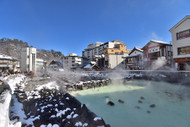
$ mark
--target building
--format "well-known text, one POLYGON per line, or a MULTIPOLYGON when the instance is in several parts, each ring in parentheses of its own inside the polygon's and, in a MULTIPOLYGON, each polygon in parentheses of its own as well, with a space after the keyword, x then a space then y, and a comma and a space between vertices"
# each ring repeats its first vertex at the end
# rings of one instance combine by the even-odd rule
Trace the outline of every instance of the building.
POLYGON ((102 45, 105 43, 101 42, 94 42, 96 43, 88 44, 87 50, 86 48, 82 53, 82 57, 87 58, 92 60, 93 58, 93 56, 97 55, 101 55, 103 52, 103 48, 106 47, 102 45))
POLYGON ((160 41, 152 40, 146 44, 142 49, 143 51, 144 67, 146 69, 156 69, 160 68, 164 66, 166 67, 167 66, 171 67, 172 65, 172 45, 166 42, 160 41), (155 66, 159 65, 158 66, 158 67, 155 66))
POLYGON ((176 69, 181 70, 190 70, 190 15, 189 15, 187 16, 186 16, 174 26, 168 31, 170 31, 172 36, 173 52, 173 57, 175 64, 176 69))
POLYGON ((82 65, 82 59, 79 55, 78 57, 77 54, 73 53, 71 53, 69 54, 63 58, 64 66, 64 68, 73 69, 80 68, 82 65))
POLYGON ((15 72, 19 70, 20 66, 20 64, 18 60, 12 57, 2 54, 0 54, 0 72, 7 71, 7 70, 15 72))
POLYGON ((95 58, 93 57, 99 56, 97 57, 101 56, 101 61, 102 62, 98 62, 103 64, 99 65, 100 68, 104 67, 105 68, 110 68, 112 69, 116 67, 121 64, 122 60, 123 62, 123 57, 128 55, 128 54, 130 50, 128 50, 126 49, 126 45, 121 41, 114 40, 104 43, 97 42, 92 46, 87 46, 89 47, 82 52, 83 57, 88 58, 92 60, 95 58), (104 58, 102 58, 103 55, 104 58), (103 63, 102 61, 103 59, 103 63))
POLYGON ((136 70, 143 69, 143 52, 142 48, 134 47, 132 51, 130 52, 128 56, 125 57, 125 69, 130 70, 136 70))
POLYGON ((55 71, 63 71, 63 65, 62 61, 57 61, 53 60, 53 62, 52 60, 48 66, 48 69, 55 71))
POLYGON ((45 61, 42 59, 36 58, 36 71, 38 72, 42 72, 44 68, 46 61, 45 61))
POLYGON ((97 71, 101 69, 98 67, 96 62, 95 61, 91 61, 90 63, 83 67, 84 70, 89 71, 97 71))
POLYGON ((23 48, 21 52, 21 68, 23 72, 31 72, 31 71, 35 73, 36 71, 36 48, 30 47, 25 47, 27 48, 23 48))

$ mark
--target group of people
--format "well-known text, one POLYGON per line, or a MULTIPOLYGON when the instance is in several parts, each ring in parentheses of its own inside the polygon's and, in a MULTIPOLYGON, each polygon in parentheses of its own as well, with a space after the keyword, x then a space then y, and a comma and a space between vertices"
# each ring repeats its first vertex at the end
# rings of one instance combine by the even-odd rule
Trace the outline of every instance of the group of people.
POLYGON ((0 76, 6 77, 6 76, 10 74, 9 70, 4 70, 6 71, 2 71, 0 74, 0 76))
POLYGON ((6 77, 8 75, 17 73, 21 73, 21 71, 17 71, 15 72, 12 70, 7 69, 5 70, 0 71, 0 77, 3 76, 1 77, 6 77))

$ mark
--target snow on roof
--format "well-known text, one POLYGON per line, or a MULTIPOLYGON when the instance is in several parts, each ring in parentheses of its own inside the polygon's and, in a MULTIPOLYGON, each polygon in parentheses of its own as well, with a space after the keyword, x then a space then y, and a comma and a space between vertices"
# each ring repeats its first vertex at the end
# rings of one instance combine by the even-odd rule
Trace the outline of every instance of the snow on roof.
POLYGON ((104 56, 104 54, 100 55, 94 55, 94 57, 103 58, 104 56))
POLYGON ((96 64, 96 62, 94 61, 89 62, 92 64, 96 64))
POLYGON ((150 43, 157 43, 165 45, 170 45, 171 47, 171 44, 167 42, 160 41, 156 40, 150 40, 142 49, 146 48, 150 43))
POLYGON ((138 56, 141 54, 133 54, 135 55, 130 55, 123 58, 128 58, 138 56))
POLYGON ((136 47, 135 47, 130 51, 129 55, 133 53, 131 52, 135 52, 133 51, 137 50, 141 52, 143 52, 142 48, 136 47))
POLYGON ((88 65, 84 66, 85 69, 89 69, 93 67, 89 64, 86 64, 88 65))
POLYGON ((101 57, 101 55, 93 55, 96 57, 101 57))
POLYGON ((156 40, 150 40, 151 43, 151 41, 154 42, 165 44, 170 44, 167 42, 160 41, 156 40))
POLYGON ((4 54, 0 54, 0 59, 8 59, 12 60, 13 58, 4 54))
POLYGON ((143 52, 142 48, 136 47, 135 46, 136 49, 143 52))

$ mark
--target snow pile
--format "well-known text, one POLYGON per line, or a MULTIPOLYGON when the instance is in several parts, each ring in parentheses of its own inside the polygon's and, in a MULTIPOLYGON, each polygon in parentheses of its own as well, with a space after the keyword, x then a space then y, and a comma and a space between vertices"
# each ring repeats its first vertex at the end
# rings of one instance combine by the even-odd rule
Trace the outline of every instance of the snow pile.
POLYGON ((48 125, 42 125, 39 127, 59 127, 59 125, 57 124, 53 124, 53 126, 50 122, 48 125))
POLYGON ((0 103, 0 110, 1 114, 0 119, 0 127, 8 127, 9 125, 9 114, 8 116, 9 112, 9 106, 11 99, 11 93, 10 95, 9 91, 5 91, 1 96, 3 96, 1 100, 2 103, 0 103))
POLYGON ((78 117, 79 115, 78 114, 74 114, 73 117, 74 118, 78 117))
POLYGON ((18 122, 21 122, 29 125, 33 125, 33 122, 32 121, 37 118, 31 119, 25 119, 27 118, 24 111, 23 110, 23 104, 19 102, 18 101, 16 97, 15 96, 14 94, 12 97, 12 98, 14 101, 14 105, 11 107, 10 108, 11 116, 19 116, 19 121, 14 121, 16 122, 12 121, 13 126, 14 125, 18 122))
POLYGON ((8 83, 11 89, 13 95, 14 93, 14 92, 17 87, 16 84, 17 86, 20 82, 21 84, 20 84, 22 87, 23 89, 25 86, 25 84, 23 83, 21 83, 25 78, 25 76, 24 75, 20 75, 15 78, 10 79, 7 83, 8 83))
POLYGON ((80 122, 76 122, 75 125, 77 127, 87 127, 88 125, 88 123, 81 124, 83 123, 79 121, 80 122))
POLYGON ((96 117, 95 116, 94 121, 102 120, 102 118, 100 117, 96 117))
MULTIPOLYGON (((54 90, 53 89, 59 90, 59 87, 57 83, 55 82, 57 81, 53 81, 51 82, 50 82, 46 84, 40 85, 34 90, 30 91, 26 91, 25 94, 27 95, 27 99, 29 100, 32 99, 36 99, 41 98, 41 96, 39 92, 44 89, 54 90)), ((50 98, 51 100, 51 95, 50 98)))
POLYGON ((66 112, 72 110, 69 108, 67 108, 64 110, 57 111, 56 117, 61 117, 63 114, 64 116, 66 112))
POLYGON ((42 85, 41 85, 36 88, 36 90, 40 91, 40 90, 45 88, 46 89, 57 89, 58 91, 59 87, 56 82, 57 81, 53 81, 46 84, 42 85))
POLYGON ((84 67, 86 69, 91 69, 93 66, 89 64, 84 67))
POLYGON ((10 60, 14 59, 10 56, 8 56, 4 54, 0 54, 0 58, 2 59, 6 59, 10 60))

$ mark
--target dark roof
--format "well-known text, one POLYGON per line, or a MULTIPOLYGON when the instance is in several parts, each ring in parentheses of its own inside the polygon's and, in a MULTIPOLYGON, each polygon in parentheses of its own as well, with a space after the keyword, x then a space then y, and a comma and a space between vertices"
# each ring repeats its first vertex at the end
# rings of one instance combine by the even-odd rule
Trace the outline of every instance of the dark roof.
POLYGON ((62 66, 62 62, 53 60, 54 61, 51 61, 49 65, 54 65, 52 64, 57 65, 61 67, 62 66))

